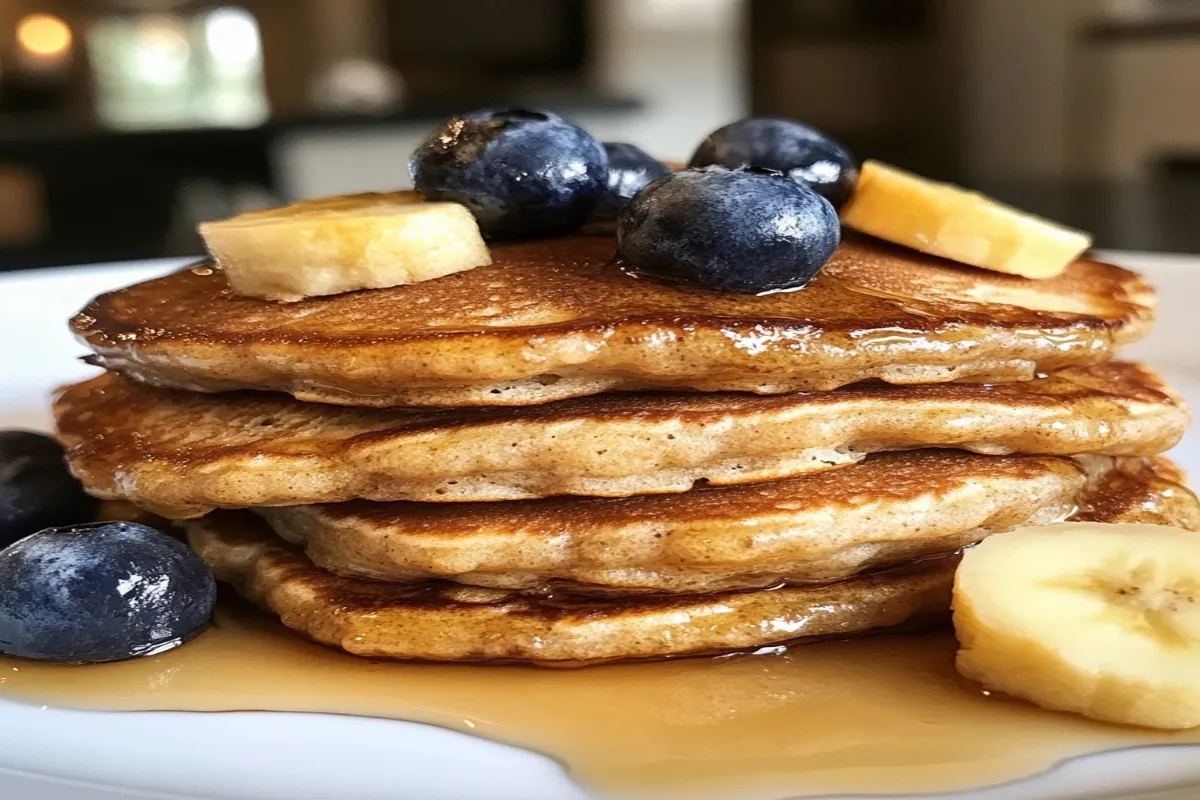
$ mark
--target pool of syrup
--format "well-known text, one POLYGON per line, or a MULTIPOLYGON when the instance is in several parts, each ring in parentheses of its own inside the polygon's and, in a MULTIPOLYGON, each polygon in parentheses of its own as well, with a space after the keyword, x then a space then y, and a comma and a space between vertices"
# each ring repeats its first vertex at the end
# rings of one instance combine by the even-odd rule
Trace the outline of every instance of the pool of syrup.
POLYGON ((108 665, 50 665, 0 657, 0 697, 41 705, 94 710, 288 711, 351 714, 430 723, 542 752, 562 762, 575 780, 599 797, 692 798, 736 797, 770 799, 824 794, 919 793, 979 787, 1032 775, 1074 755, 1131 745, 1200 742, 1200 732, 1169 734, 1103 725, 986 693, 959 678, 953 669, 954 641, 949 631, 878 636, 794 647, 788 652, 554 670, 534 667, 368 662, 309 642, 235 599, 224 598, 211 628, 186 646, 159 656, 108 665))

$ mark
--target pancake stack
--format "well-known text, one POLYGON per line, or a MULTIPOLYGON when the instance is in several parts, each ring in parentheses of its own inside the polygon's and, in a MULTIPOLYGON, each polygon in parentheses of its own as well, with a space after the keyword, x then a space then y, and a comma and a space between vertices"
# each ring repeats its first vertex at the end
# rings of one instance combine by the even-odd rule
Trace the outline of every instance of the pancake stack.
POLYGON ((1113 360, 1118 346, 1144 336, 1152 320, 1153 292, 1137 275, 1085 258, 1057 277, 1039 281, 978 270, 849 233, 821 274, 803 291, 760 297, 738 296, 633 278, 613 264, 614 239, 600 233, 492 246, 492 265, 411 285, 280 303, 234 295, 219 267, 207 265, 99 296, 71 324, 106 374, 60 391, 54 413, 73 468, 91 493, 175 519, 217 576, 306 636, 361 656, 437 660, 516 660, 558 666, 748 650, 944 621, 958 551, 994 533, 1066 520, 1143 521, 1200 529, 1200 505, 1162 453, 1184 434, 1188 412, 1148 367, 1113 360))

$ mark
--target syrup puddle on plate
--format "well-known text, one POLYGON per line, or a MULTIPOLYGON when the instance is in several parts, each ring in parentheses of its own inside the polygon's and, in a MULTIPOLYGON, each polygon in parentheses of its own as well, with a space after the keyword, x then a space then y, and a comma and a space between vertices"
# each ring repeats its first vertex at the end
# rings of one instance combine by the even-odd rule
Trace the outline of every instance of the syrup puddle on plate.
POLYGON ((957 676, 953 668, 954 640, 949 632, 885 635, 794 647, 785 653, 608 665, 566 671, 519 666, 452 665, 366 661, 311 643, 235 599, 223 598, 212 627, 188 645, 159 656, 107 665, 51 665, 0 657, 0 696, 21 702, 85 710, 256 711, 321 712, 390 718, 433 724, 537 751, 561 761, 576 781, 599 797, 773 799, 828 794, 908 794, 976 788, 1023 778, 1080 754, 1136 745, 1200 743, 1200 731, 1173 734, 1102 725, 982 692, 957 676))

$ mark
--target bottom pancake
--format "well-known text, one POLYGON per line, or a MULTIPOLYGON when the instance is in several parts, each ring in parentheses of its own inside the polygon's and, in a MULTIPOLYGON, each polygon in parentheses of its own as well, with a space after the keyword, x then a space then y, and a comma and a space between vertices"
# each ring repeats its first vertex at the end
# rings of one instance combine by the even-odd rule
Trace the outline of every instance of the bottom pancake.
MULTIPOLYGON (((747 650, 829 637, 844 637, 943 619, 948 611, 956 557, 948 556, 918 561, 822 586, 787 586, 761 590, 690 595, 590 595, 562 586, 550 595, 475 587, 442 580, 388 583, 339 576, 316 567, 302 551, 278 538, 265 523, 247 512, 221 512, 183 524, 192 546, 213 569, 218 579, 231 584, 245 597, 279 615, 284 624, 318 641, 364 657, 439 660, 519 660, 548 665, 571 666, 630 658, 661 658, 747 650)), ((1181 487, 1147 482, 1144 475, 1121 471, 1108 482, 1111 492, 1081 505, 1071 520, 1173 524, 1195 530, 1200 526, 1196 497, 1181 487)), ((1161 473, 1172 474, 1170 463, 1155 464, 1161 473)))
POLYGON ((279 615, 284 624, 318 641, 364 657, 439 660, 514 660, 569 665, 629 658, 656 658, 729 652, 819 637, 840 637, 942 617, 947 613, 956 558, 935 559, 826 586, 690 595, 592 596, 565 591, 546 596, 442 582, 388 583, 340 577, 314 566, 304 553, 276 537, 263 521, 243 512, 220 512, 184 525, 192 545, 220 580, 232 584, 243 596, 279 615))

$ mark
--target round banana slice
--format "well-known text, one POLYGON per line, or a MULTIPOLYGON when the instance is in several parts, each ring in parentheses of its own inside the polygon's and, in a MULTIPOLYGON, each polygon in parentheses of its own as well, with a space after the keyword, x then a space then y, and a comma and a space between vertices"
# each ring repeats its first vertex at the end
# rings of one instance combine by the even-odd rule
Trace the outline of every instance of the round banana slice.
POLYGON ((960 646, 956 663, 960 674, 981 684, 1051 709, 1071 711, 1099 720, 1165 729, 1184 729, 1200 725, 1200 534, 1172 527, 1138 524, 1077 523, 1027 528, 994 536, 965 552, 954 586, 954 623, 960 646))
POLYGON ((239 294, 285 302, 364 289, 386 288, 429 280, 491 263, 490 254, 471 211, 456 203, 423 201, 416 192, 391 192, 332 197, 309 200, 199 225, 199 230, 210 252, 223 269, 232 290, 239 294))

